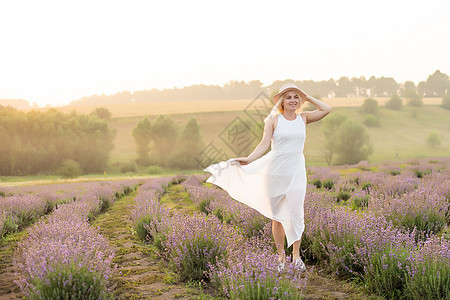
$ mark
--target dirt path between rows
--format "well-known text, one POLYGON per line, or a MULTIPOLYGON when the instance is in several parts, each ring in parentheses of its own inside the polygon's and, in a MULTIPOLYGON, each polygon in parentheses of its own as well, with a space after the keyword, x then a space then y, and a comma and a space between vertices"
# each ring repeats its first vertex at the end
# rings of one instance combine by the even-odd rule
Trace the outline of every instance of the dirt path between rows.
POLYGON ((16 269, 13 263, 13 257, 19 241, 26 235, 26 231, 15 233, 1 239, 0 242, 0 300, 21 299, 23 295, 18 287, 14 282, 17 278, 15 274, 16 273, 16 269))
POLYGON ((108 238, 113 246, 117 248, 115 261, 118 265, 118 269, 121 274, 115 277, 116 288, 114 289, 117 299, 194 299, 195 292, 190 291, 183 285, 175 284, 174 274, 169 270, 166 262, 147 246, 138 240, 137 236, 133 235, 131 216, 134 205, 134 199, 136 196, 136 191, 128 196, 116 201, 111 209, 97 219, 92 225, 99 227, 101 234, 108 238))
MULTIPOLYGON (((344 281, 322 273, 321 271, 316 268, 308 277, 308 281, 306 289, 306 295, 305 300, 317 300, 321 299, 332 300, 357 300, 361 299, 374 300, 380 300, 381 298, 374 295, 369 295, 363 291, 363 288, 349 283, 344 281)), ((308 267, 314 267, 312 266, 307 266, 308 267)))

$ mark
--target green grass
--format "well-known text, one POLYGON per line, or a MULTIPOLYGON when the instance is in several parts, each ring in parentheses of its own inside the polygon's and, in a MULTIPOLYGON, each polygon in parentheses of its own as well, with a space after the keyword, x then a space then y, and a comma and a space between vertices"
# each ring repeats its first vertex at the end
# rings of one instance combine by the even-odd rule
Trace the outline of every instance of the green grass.
POLYGON ((187 214, 191 214, 196 210, 196 206, 190 198, 188 192, 184 190, 184 187, 179 184, 172 184, 166 189, 166 193, 162 195, 160 202, 170 209, 174 209, 182 212, 187 214))
MULTIPOLYGON (((375 150, 369 157, 369 163, 380 163, 384 161, 399 161, 414 158, 437 157, 450 156, 450 112, 438 106, 426 105, 421 108, 405 107, 400 111, 395 111, 381 107, 379 116, 381 123, 380 127, 374 128, 366 127, 375 150), (437 147, 433 148, 426 143, 429 133, 435 129, 441 137, 442 143, 437 147)), ((213 142, 216 147, 223 149, 228 157, 237 157, 219 138, 220 133, 237 117, 248 119, 243 111, 228 111, 222 112, 175 114, 170 116, 181 129, 192 116, 196 118, 200 127, 202 136, 205 143, 213 142)), ((127 162, 136 158, 135 145, 131 133, 132 129, 142 117, 110 119, 110 126, 118 131, 115 141, 115 147, 111 155, 111 161, 116 162, 127 162)), ((324 135, 321 128, 321 121, 307 126, 307 138, 304 151, 307 165, 327 165, 323 156, 324 135)), ((344 113, 351 119, 362 123, 365 116, 359 112, 358 108, 345 107, 347 108, 335 108, 333 113, 344 113)), ((257 137, 252 146, 248 148, 246 155, 250 153, 262 137, 257 137)), ((154 120, 157 116, 150 116, 150 121, 154 120)))
MULTIPOLYGON (((0 192, 2 186, 28 185, 45 184, 53 184, 73 182, 85 182, 102 181, 121 180, 137 178, 153 178, 165 176, 173 176, 181 173, 177 170, 162 169, 164 170, 159 174, 149 174, 144 171, 146 170, 141 171, 124 173, 116 172, 108 172, 96 174, 87 174, 71 179, 65 179, 59 176, 47 175, 37 174, 39 175, 17 176, 0 176, 0 192)), ((198 174, 200 170, 183 170, 182 174, 198 174)))
POLYGON ((7 265, 11 263, 12 256, 17 247, 17 243, 21 240, 25 238, 27 236, 27 232, 25 231, 21 231, 13 233, 12 233, 4 237, 0 238, 0 270, 5 268, 7 265))
POLYGON ((17 249, 19 242, 27 237, 27 230, 16 232, 0 238, 0 275, 2 279, 0 283, 1 288, 3 293, 15 293, 20 294, 19 287, 12 281, 18 278, 4 272, 10 272, 13 265, 13 261, 14 253, 17 249))

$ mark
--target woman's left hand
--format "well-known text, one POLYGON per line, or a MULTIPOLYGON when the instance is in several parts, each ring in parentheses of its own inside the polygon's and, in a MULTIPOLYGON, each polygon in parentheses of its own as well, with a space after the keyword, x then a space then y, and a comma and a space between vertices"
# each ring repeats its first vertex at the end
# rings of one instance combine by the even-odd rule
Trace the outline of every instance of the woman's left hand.
POLYGON ((249 157, 238 157, 240 158, 235 158, 235 161, 239 162, 242 165, 246 165, 250 163, 249 159, 247 158, 249 157))

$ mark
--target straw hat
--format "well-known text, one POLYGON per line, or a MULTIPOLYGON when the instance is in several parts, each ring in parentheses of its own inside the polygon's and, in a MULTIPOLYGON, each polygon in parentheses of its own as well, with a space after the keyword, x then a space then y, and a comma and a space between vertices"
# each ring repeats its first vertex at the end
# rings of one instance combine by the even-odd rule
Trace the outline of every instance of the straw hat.
POLYGON ((279 92, 273 96, 273 100, 274 104, 276 104, 281 96, 283 94, 288 91, 295 91, 299 93, 300 95, 305 93, 299 89, 295 84, 289 83, 280 87, 279 92))

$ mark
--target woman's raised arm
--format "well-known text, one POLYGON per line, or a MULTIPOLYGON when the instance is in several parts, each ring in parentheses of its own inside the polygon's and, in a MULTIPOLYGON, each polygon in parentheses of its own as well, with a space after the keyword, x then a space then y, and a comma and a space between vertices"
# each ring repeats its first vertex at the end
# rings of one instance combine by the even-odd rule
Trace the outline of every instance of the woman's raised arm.
POLYGON ((305 100, 317 107, 317 109, 313 111, 302 112, 302 117, 303 115, 306 121, 306 124, 315 122, 320 120, 332 111, 332 107, 325 103, 311 96, 307 95, 306 94, 305 100))

